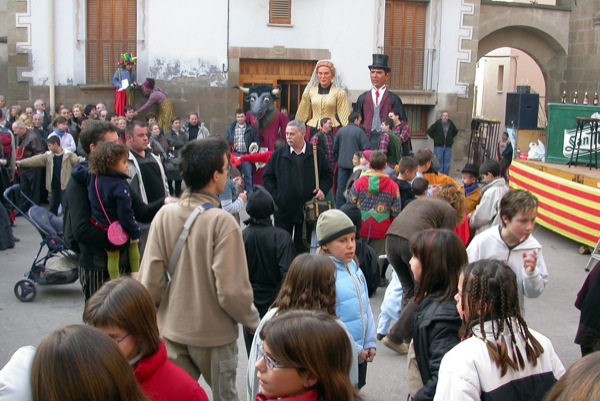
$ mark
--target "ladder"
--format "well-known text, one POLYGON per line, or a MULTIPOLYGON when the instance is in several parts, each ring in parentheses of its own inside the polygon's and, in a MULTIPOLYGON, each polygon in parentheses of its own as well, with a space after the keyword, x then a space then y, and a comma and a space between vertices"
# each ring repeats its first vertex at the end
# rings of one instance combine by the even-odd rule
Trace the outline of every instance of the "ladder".
POLYGON ((590 255, 590 259, 589 259, 585 269, 586 272, 589 272, 595 262, 593 261, 600 261, 600 239, 591 253, 590 255))

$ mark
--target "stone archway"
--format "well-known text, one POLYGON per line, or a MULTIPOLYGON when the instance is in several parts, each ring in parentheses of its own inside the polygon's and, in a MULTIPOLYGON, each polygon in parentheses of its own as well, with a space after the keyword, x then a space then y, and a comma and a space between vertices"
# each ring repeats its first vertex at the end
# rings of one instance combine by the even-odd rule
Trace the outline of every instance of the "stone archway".
POLYGON ((546 84, 546 95, 548 100, 555 101, 560 101, 560 90, 563 79, 563 72, 566 65, 566 52, 552 48, 545 38, 521 27, 510 27, 501 29, 490 34, 479 42, 478 52, 478 56, 482 57, 486 54, 495 49, 502 47, 512 47, 523 51, 529 55, 535 60, 543 74, 546 84))
POLYGON ((546 101, 559 102, 561 97, 561 86, 564 80, 563 73, 566 68, 569 30, 569 12, 564 10, 540 8, 530 8, 501 5, 482 5, 481 10, 479 32, 478 59, 496 48, 511 47, 523 51, 533 58, 541 69, 546 85, 546 101))

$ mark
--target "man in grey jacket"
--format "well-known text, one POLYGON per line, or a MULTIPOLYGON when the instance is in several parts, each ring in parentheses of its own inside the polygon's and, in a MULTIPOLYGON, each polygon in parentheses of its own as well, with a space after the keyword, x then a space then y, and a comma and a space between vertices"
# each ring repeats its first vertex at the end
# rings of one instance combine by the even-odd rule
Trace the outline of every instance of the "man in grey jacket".
POLYGON ((348 180, 352 173, 353 169, 352 158, 355 153, 369 148, 369 141, 364 131, 359 125, 361 121, 360 113, 354 112, 349 115, 349 124, 339 129, 334 141, 334 155, 336 159, 338 167, 338 172, 336 194, 336 208, 340 208, 345 203, 345 199, 343 194, 348 180))

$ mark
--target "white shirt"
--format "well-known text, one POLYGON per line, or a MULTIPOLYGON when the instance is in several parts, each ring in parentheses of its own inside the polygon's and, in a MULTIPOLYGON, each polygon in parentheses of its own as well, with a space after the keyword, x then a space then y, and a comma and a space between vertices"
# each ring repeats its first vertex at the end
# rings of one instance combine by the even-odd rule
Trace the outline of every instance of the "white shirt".
POLYGON ((376 106, 380 103, 386 90, 387 89, 385 85, 378 90, 378 89, 374 87, 371 89, 371 93, 373 104, 376 106), (378 92, 379 92, 379 98, 377 102, 376 101, 376 97, 375 93, 378 92))
POLYGON ((302 150, 299 152, 295 152, 294 150, 290 145, 290 154, 297 153, 295 154, 300 155, 306 152, 306 141, 304 141, 304 144, 302 150))

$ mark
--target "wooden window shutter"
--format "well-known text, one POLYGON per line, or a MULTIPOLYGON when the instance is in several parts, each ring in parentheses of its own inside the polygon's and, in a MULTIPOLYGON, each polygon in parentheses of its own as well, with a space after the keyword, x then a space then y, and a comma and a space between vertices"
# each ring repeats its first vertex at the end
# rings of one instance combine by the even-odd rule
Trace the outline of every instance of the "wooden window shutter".
POLYGON ((99 29, 98 6, 101 0, 87 0, 87 26, 86 49, 86 74, 88 83, 96 83, 99 72, 99 66, 98 57, 100 53, 99 46, 100 33, 99 29))
POLYGON ((387 0, 386 5, 384 39, 384 52, 390 56, 391 76, 390 85, 392 89, 399 89, 416 90, 423 89, 423 83, 425 48, 426 18, 427 3, 387 0))
POLYGON ((270 8, 269 23, 276 24, 291 24, 291 0, 270 0, 270 8))
POLYGON ((87 0, 87 27, 86 50, 86 78, 88 84, 108 84, 112 82, 112 77, 116 69, 122 53, 128 52, 136 55, 137 43, 137 9, 136 0, 87 0))

